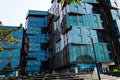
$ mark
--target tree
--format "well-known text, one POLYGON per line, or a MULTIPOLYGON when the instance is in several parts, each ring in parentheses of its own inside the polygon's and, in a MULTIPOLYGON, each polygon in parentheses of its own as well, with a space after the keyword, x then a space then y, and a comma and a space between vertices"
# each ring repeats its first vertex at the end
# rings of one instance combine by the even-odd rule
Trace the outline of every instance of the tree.
POLYGON ((81 0, 60 0, 61 3, 65 3, 69 5, 70 4, 74 4, 81 3, 83 1, 81 0))
MULTIPOLYGON (((20 41, 15 39, 15 38, 12 37, 12 33, 21 29, 22 28, 22 24, 20 24, 20 26, 13 29, 14 28, 11 28, 7 29, 9 28, 4 28, 2 24, 2 22, 0 22, 0 43, 3 42, 5 42, 9 44, 16 44, 20 42, 20 41)), ((4 50, 4 46, 0 46, 0 52, 4 50)))

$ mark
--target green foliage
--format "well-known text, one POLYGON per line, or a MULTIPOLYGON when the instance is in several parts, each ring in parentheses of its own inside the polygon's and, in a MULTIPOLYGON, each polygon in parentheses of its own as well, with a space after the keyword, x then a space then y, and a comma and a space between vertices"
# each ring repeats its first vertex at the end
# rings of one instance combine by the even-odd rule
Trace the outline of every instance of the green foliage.
POLYGON ((60 79, 59 75, 57 75, 55 80, 60 80, 60 79))
POLYGON ((52 74, 57 74, 54 69, 52 72, 52 74))
POLYGON ((119 72, 119 70, 117 69, 113 69, 113 72, 119 72))
POLYGON ((46 73, 42 79, 42 80, 46 80, 48 77, 49 73, 46 73))
POLYGON ((65 3, 69 5, 70 4, 77 4, 82 2, 82 0, 60 0, 60 3, 65 3))
POLYGON ((76 76, 72 74, 69 74, 71 75, 69 76, 74 78, 76 76))
MULTIPOLYGON (((15 39, 15 38, 12 37, 12 33, 21 29, 22 28, 22 24, 20 24, 20 26, 13 29, 11 28, 12 29, 5 28, 3 27, 1 21, 0 23, 0 43, 3 42, 5 42, 9 44, 17 44, 21 41, 15 39)), ((4 46, 0 46, 0 51, 3 51, 4 50, 4 46)))
POLYGON ((27 78, 27 76, 23 76, 23 78, 27 78))
POLYGON ((9 80, 9 78, 7 77, 5 77, 4 80, 9 80))
POLYGON ((4 50, 4 46, 0 46, 0 52, 4 50))
POLYGON ((19 80, 23 80, 20 78, 16 79, 19 80))
POLYGON ((33 76, 32 78, 31 76, 30 80, 34 80, 33 76))
POLYGON ((113 72, 120 72, 120 65, 116 66, 113 70, 113 72))

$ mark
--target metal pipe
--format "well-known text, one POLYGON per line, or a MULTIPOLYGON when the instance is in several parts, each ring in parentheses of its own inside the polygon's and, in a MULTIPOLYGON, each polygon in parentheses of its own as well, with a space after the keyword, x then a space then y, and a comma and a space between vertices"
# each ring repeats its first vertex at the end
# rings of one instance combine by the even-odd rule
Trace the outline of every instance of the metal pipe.
POLYGON ((96 56, 94 44, 93 39, 91 36, 91 40, 93 48, 93 52, 95 56, 95 61, 97 70, 98 78, 100 80, 101 80, 100 75, 99 67, 96 56))

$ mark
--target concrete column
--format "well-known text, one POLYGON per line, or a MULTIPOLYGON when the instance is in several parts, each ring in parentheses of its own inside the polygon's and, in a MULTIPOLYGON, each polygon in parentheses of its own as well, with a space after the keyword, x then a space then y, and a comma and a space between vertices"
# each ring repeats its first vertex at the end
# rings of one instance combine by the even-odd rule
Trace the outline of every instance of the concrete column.
POLYGON ((17 78, 18 74, 18 71, 15 71, 15 75, 17 78))
POLYGON ((78 74, 78 69, 79 68, 75 67, 75 73, 78 74))
POLYGON ((97 68, 95 66, 94 71, 96 74, 97 72, 97 68))
POLYGON ((104 72, 104 68, 102 68, 102 72, 104 72))
POLYGON ((109 67, 107 67, 107 70, 110 71, 109 67))
POLYGON ((105 73, 106 71, 106 66, 105 68, 105 73))

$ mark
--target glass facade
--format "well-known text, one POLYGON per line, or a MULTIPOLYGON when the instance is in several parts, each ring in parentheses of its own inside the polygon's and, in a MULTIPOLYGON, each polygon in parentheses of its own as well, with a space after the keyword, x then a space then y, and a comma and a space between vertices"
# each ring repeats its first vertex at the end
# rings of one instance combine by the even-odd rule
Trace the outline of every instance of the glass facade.
POLYGON ((47 23, 48 19, 48 16, 47 18, 48 12, 40 11, 29 10, 26 18, 27 22, 26 20, 26 35, 28 39, 28 50, 26 58, 25 74, 29 75, 33 74, 32 75, 36 74, 41 73, 43 69, 43 65, 46 60, 47 63, 48 55, 48 50, 47 46, 48 38, 47 28, 48 22, 47 23))
MULTIPOLYGON (((47 71, 49 66, 50 71, 51 70, 55 70, 59 72, 66 73, 82 73, 97 72, 96 67, 96 62, 99 66, 100 73, 101 72, 105 72, 110 70, 109 67, 110 66, 114 65, 114 59, 116 64, 120 64, 120 48, 119 50, 120 42, 119 36, 120 28, 120 1, 118 0, 83 0, 83 2, 79 4, 71 4, 69 5, 58 3, 58 0, 52 0, 52 4, 51 8, 47 11, 41 11, 29 10, 26 17, 26 31, 24 36, 26 41, 23 48, 25 49, 25 53, 26 54, 22 55, 23 61, 22 59, 22 64, 24 64, 24 71, 25 75, 34 75, 44 72, 42 71, 47 71)), ((6 49, 2 52, 0 52, 0 70, 4 70, 6 68, 6 64, 8 64, 9 65, 11 70, 13 70, 19 67, 20 61, 20 53, 22 45, 23 33, 23 29, 13 33, 12 36, 17 39, 20 40, 20 43, 16 45, 12 44, 8 45, 7 43, 0 43, 0 46, 4 45, 6 49)), ((15 72, 8 73, 9 76, 17 74, 15 73, 17 72, 15 72)), ((5 26, 7 29, 8 27, 12 28, 11 26, 5 26)))
MULTIPOLYGON (((20 55, 22 46, 23 34, 23 30, 24 30, 22 27, 21 29, 17 31, 12 33, 12 37, 13 37, 18 40, 21 41, 17 44, 9 44, 5 42, 0 43, 0 46, 4 46, 5 50, 4 48, 4 51, 0 52, 0 75, 13 76, 18 76, 18 74, 16 73, 20 67, 20 55)), ((9 29, 13 29, 16 27, 14 26, 2 26, 9 29)))
POLYGON ((51 46, 49 48, 49 56, 50 54, 49 60, 51 69, 55 69, 59 71, 59 69, 64 72, 71 72, 71 71, 75 73, 86 72, 85 68, 86 70, 87 66, 91 72, 96 71, 96 63, 97 63, 101 64, 99 65, 101 72, 104 67, 108 69, 112 62, 113 64, 113 59, 110 58, 110 54, 112 54, 108 48, 108 44, 105 40, 103 36, 104 36, 104 27, 102 24, 102 20, 100 14, 101 14, 99 8, 99 2, 96 0, 83 0, 83 2, 79 4, 74 5, 74 4, 67 5, 65 6, 64 2, 62 5, 59 3, 57 3, 57 0, 53 0, 52 4, 53 4, 49 10, 48 22, 49 22, 48 28, 49 34, 49 41, 51 46), (105 62, 106 67, 104 65, 105 62), (96 55, 96 60, 95 58, 96 55))
POLYGON ((120 63, 120 58, 119 60, 120 56, 120 48, 119 50, 120 44, 120 38, 119 40, 120 32, 120 1, 118 0, 105 0, 107 1, 102 0, 101 2, 102 12, 103 21, 104 25, 106 28, 106 34, 107 32, 106 36, 110 36, 106 39, 108 40, 110 44, 109 45, 109 49, 111 49, 111 53, 113 53, 115 54, 110 56, 114 56, 114 57, 116 65, 119 65, 120 63), (102 5, 106 6, 103 8, 102 5))

